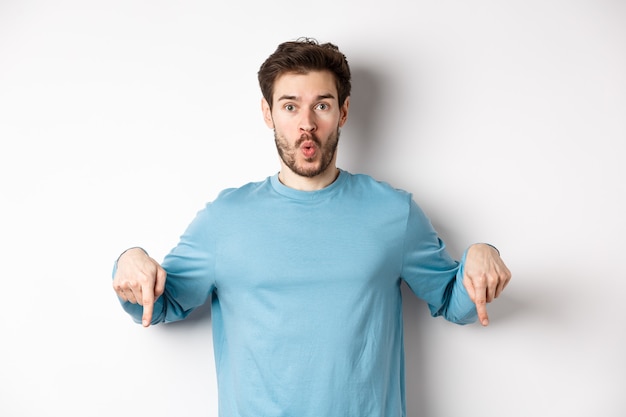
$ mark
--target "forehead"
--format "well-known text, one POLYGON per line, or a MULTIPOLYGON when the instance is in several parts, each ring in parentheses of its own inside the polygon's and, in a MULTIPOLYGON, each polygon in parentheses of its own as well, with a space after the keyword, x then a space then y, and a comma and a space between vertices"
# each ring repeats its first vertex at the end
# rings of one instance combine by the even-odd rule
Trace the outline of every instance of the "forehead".
POLYGON ((297 73, 291 72, 280 75, 275 81, 273 99, 275 100, 284 96, 289 96, 301 98, 322 96, 323 95, 331 95, 337 99, 337 89, 334 75, 329 71, 311 71, 307 73, 297 73))

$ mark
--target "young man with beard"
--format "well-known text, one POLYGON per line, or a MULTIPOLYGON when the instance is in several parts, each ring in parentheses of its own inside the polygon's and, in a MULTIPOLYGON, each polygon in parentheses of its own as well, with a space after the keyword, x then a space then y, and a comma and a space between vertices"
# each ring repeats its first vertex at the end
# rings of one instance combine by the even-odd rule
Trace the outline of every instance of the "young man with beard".
POLYGON ((263 96, 262 111, 266 125, 273 130, 281 166, 277 175, 224 192, 199 212, 161 266, 140 248, 130 248, 117 259, 112 285, 126 311, 144 326, 183 319, 193 310, 211 299, 214 348, 217 372, 220 416, 376 417, 405 415, 404 357, 401 294, 401 281, 406 282, 414 294, 427 302, 432 314, 456 323, 489 322, 485 305, 500 295, 512 276, 494 247, 486 244, 470 245, 460 262, 452 259, 431 224, 409 194, 364 175, 353 175, 335 166, 340 128, 347 122, 350 100, 350 70, 344 55, 334 45, 303 39, 282 44, 261 66, 258 76, 263 96))

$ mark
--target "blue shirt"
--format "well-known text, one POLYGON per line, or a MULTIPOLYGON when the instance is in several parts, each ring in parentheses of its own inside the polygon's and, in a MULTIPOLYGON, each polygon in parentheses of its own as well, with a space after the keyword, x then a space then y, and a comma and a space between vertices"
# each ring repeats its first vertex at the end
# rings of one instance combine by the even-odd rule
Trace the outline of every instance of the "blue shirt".
MULTIPOLYGON (((476 321, 476 311, 462 284, 462 264, 451 258, 428 219, 409 194, 366 176, 341 171, 336 181, 324 189, 310 192, 294 190, 281 184, 277 175, 239 188, 226 190, 199 212, 162 264, 167 273, 165 292, 154 305, 153 324, 183 319, 195 308, 211 299, 213 337, 219 396, 219 415, 223 417, 255 416, 338 417, 405 417, 405 393, 401 282, 405 281, 416 295, 427 302, 432 314, 460 324, 476 321)), ((123 302, 124 307, 138 323, 141 319, 142 306, 123 302)))

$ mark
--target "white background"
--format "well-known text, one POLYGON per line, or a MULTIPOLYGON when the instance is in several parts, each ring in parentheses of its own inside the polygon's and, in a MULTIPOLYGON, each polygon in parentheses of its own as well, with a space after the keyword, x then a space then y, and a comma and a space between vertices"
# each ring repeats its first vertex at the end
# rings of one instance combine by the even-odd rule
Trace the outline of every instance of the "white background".
POLYGON ((195 312, 188 321, 144 329, 133 323, 120 307, 110 286, 112 262, 124 248, 140 244, 161 261, 198 210, 222 189, 265 178, 279 170, 272 134, 262 122, 256 71, 278 43, 305 35, 336 43, 346 53, 353 70, 352 109, 340 143, 339 166, 354 172, 365 172, 412 192, 457 258, 472 241, 496 243, 515 277, 503 296, 490 306, 491 326, 457 326, 429 316, 426 305, 412 297, 405 298, 408 415, 416 417, 577 416, 626 416, 626 376, 624 306, 626 275, 624 271, 626 106, 626 6, 619 0, 543 1, 288 1, 36 1, 0 0, 0 254, 2 278, 0 310, 0 416, 217 416, 216 389, 208 308, 195 312))

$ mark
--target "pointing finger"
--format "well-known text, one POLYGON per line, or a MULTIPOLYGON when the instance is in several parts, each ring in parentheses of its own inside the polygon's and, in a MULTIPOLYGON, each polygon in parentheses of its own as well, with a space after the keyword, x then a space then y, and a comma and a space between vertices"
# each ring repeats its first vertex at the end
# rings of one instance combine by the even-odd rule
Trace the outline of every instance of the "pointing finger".
POLYGON ((148 327, 152 320, 154 302, 155 298, 154 297, 154 293, 152 288, 145 288, 142 292, 142 301, 143 309, 142 320, 142 324, 144 327, 148 327))
POLYGON ((479 320, 483 326, 487 326, 489 322, 486 306, 487 301, 486 298, 486 285, 478 280, 477 284, 474 280, 472 280, 466 273, 463 282, 465 288, 471 301, 475 304, 477 313, 479 320))
POLYGON ((475 299, 475 303, 478 316, 479 320, 483 326, 487 326, 489 323, 488 313, 487 313, 485 292, 483 291, 478 293, 475 299))
POLYGON ((483 326, 487 326, 489 324, 489 320, 486 306, 487 302, 487 287, 484 282, 484 280, 478 280, 478 282, 472 282, 473 295, 472 300, 475 304, 479 320, 483 326))
POLYGON ((152 319, 153 309, 153 303, 144 303, 143 307, 142 324, 145 327, 149 327, 150 324, 152 319))

